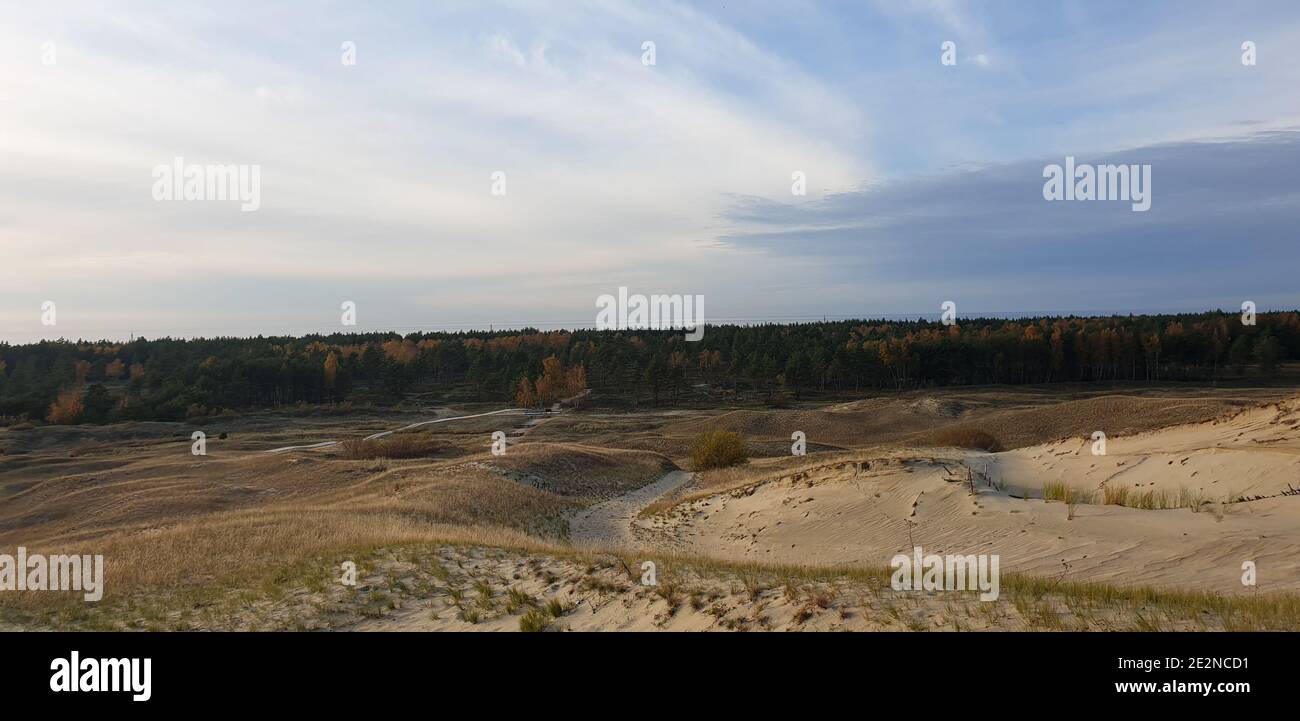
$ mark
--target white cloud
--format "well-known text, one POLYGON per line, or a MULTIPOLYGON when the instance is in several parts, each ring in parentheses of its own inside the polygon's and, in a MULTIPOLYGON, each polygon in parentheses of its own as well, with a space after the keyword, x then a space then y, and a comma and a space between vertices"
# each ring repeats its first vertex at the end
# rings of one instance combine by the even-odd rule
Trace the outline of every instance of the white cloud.
MULTIPOLYGON (((129 309, 152 279, 182 277, 316 278, 338 283, 355 278, 399 294, 447 279, 505 279, 577 269, 612 286, 628 275, 656 267, 662 284, 676 282, 692 264, 721 262, 717 252, 700 249, 731 193, 787 193, 792 169, 808 173, 810 193, 846 187, 868 172, 866 165, 841 151, 836 134, 859 126, 855 111, 820 83, 767 56, 736 34, 681 7, 645 8, 616 4, 516 14, 509 29, 490 15, 439 28, 416 44, 401 36, 402 17, 373 27, 343 27, 297 12, 297 37, 323 40, 290 47, 259 47, 253 38, 224 46, 219 21, 200 11, 138 22, 92 7, 79 16, 53 73, 32 58, 8 57, 0 71, 8 111, 0 118, 0 162, 15 169, 0 200, 5 245, 20 252, 0 267, 0 303, 25 308, 30 297, 69 294, 92 279, 107 286, 100 310, 129 309), (177 156, 196 163, 256 163, 262 167, 262 211, 241 214, 233 203, 157 203, 150 198, 150 168, 177 156), (646 69, 640 61, 640 35, 660 37, 659 66, 646 69), (344 69, 338 63, 338 37, 358 37, 358 65, 344 69), (713 79, 719 63, 747 92, 730 93, 713 79), (507 174, 508 196, 490 195, 490 174, 499 169, 507 174), (636 17, 645 29, 620 40, 618 26, 627 17, 636 17)), ((0 32, 0 47, 18 48, 44 20, 20 14, 0 32)), ((166 298, 203 318, 213 299, 166 298)), ((488 301, 469 286, 458 295, 465 314, 488 301)), ((521 305, 544 308, 554 294, 543 293, 521 305)), ((259 17, 267 27, 284 26, 287 17, 259 17)), ((403 303, 393 300, 394 323, 403 303)))
POLYGON ((519 50, 506 34, 498 32, 490 35, 486 41, 486 46, 491 54, 516 66, 522 68, 528 66, 528 61, 523 52, 519 50))
MULTIPOLYGON (((850 8, 774 3, 749 9, 624 1, 532 4, 432 3, 379 11, 359 3, 317 7, 247 2, 228 7, 123 1, 120 5, 35 3, 10 11, 0 29, 0 108, 0 339, 47 297, 75 299, 62 319, 81 317, 110 328, 179 323, 165 328, 288 329, 299 318, 332 317, 339 295, 365 293, 370 322, 406 327, 424 318, 569 317, 588 310, 593 296, 621 284, 668 292, 708 293, 710 308, 731 316, 815 311, 853 291, 814 262, 792 266, 792 255, 715 243, 737 231, 729 211, 736 196, 790 201, 791 172, 806 173, 809 206, 865 183, 971 163, 1060 155, 1295 124, 1300 66, 1279 60, 1299 36, 1294 22, 1274 22, 1250 35, 1261 46, 1259 67, 1236 63, 1241 32, 1221 15, 1196 28, 1176 15, 1138 29, 1107 27, 1081 13, 1035 7, 1011 10, 939 0, 885 1, 850 8), (234 203, 157 203, 150 198, 150 168, 177 156, 196 163, 248 163, 262 166, 262 210, 241 214, 234 203), (950 73, 940 66, 938 43, 955 39, 963 62, 950 73), (358 42, 358 64, 344 68, 338 53, 344 39, 358 42), (58 42, 58 65, 40 65, 40 43, 58 42), (494 171, 506 172, 508 196, 489 194, 494 171), (640 63, 645 40, 656 42, 656 66, 640 63)), ((924 281, 914 279, 877 287, 882 294, 924 281)), ((912 242, 909 226, 895 226, 899 242, 912 242)), ((780 242, 805 243, 794 231, 780 242)))

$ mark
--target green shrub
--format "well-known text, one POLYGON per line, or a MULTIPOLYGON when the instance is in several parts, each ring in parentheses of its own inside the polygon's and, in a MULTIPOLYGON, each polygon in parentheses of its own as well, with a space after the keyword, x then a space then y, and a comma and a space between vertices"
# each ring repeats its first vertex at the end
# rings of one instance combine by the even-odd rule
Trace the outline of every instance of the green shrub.
POLYGON ((691 457, 694 470, 730 467, 748 462, 748 455, 743 438, 737 433, 719 430, 703 433, 695 439, 691 449, 691 457))

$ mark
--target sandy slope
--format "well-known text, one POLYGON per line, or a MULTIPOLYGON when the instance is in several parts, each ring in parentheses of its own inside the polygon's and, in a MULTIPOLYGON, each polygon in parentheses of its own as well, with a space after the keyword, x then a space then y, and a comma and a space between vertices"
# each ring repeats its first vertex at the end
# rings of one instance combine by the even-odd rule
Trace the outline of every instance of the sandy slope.
POLYGON ((902 452, 891 458, 843 464, 689 502, 662 516, 636 521, 675 549, 755 561, 881 566, 916 543, 933 553, 1000 554, 1003 572, 1029 572, 1082 580, 1178 587, 1229 593, 1254 592, 1240 584, 1243 561, 1255 561, 1259 570, 1259 590, 1300 590, 1300 496, 1280 494, 1289 487, 1300 487, 1300 409, 1294 400, 1247 411, 1227 418, 1108 440, 1107 456, 1092 456, 1091 442, 1076 439, 995 454, 954 450, 902 452), (1201 492, 1212 502, 1193 509, 1152 510, 1091 504, 1075 505, 1040 500, 1044 481, 1062 481, 1090 491, 1115 483, 1177 490, 1180 486, 1201 492), (1002 487, 979 484, 973 493, 964 481, 966 466, 983 471, 1002 487), (1242 496, 1270 496, 1247 502, 1226 502, 1242 496))
POLYGON ((1174 630, 1223 629, 1226 620, 1213 614, 1195 613, 1165 618, 1156 610, 1123 602, 1097 603, 1095 599, 1015 596, 1014 589, 994 603, 982 603, 974 593, 932 594, 890 590, 884 578, 843 576, 814 578, 781 572, 767 573, 698 567, 669 558, 659 558, 658 586, 642 585, 634 555, 623 561, 603 553, 583 558, 565 558, 480 548, 444 547, 433 553, 377 561, 362 585, 353 590, 334 586, 324 592, 330 599, 295 596, 297 604, 248 611, 266 621, 305 623, 305 627, 369 631, 520 630, 526 613, 540 619, 545 630, 699 631, 704 630, 1139 630, 1150 627, 1145 619, 1160 618, 1159 627, 1174 630), (431 585, 430 570, 439 578, 431 585))
POLYGON ((1300 488, 1300 399, 1295 399, 1248 410, 1227 418, 1107 440, 1105 456, 1092 454, 1093 441, 1075 438, 1001 454, 981 466, 1014 488, 1037 490, 1047 481, 1063 481, 1082 489, 1095 490, 1114 485, 1175 490, 1182 488, 1199 492, 1209 501, 1230 501, 1242 497, 1274 496, 1290 488, 1300 488))
POLYGON ((590 544, 613 548, 631 548, 637 545, 631 530, 633 520, 642 509, 654 500, 686 483, 690 478, 690 474, 683 471, 674 471, 665 475, 662 479, 615 498, 599 503, 577 512, 569 520, 569 537, 575 544, 590 544))

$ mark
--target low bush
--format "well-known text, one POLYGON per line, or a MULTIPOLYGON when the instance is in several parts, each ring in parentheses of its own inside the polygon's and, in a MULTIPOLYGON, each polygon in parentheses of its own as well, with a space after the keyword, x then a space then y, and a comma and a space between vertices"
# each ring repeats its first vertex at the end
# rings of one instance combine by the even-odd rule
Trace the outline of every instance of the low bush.
POLYGON ((951 427, 940 430, 936 437, 936 445, 940 446, 980 450, 991 452, 997 452, 1003 450, 1002 445, 998 439, 988 432, 979 429, 968 427, 951 427))
POLYGON ((380 458, 395 459, 421 458, 435 455, 444 449, 442 445, 425 436, 417 434, 399 434, 371 440, 355 439, 342 442, 340 446, 342 457, 352 460, 368 460, 380 458))
POLYGON ((742 464, 748 462, 748 453, 743 438, 737 433, 721 430, 704 433, 697 437, 692 445, 691 452, 693 470, 702 470, 728 467, 742 464))

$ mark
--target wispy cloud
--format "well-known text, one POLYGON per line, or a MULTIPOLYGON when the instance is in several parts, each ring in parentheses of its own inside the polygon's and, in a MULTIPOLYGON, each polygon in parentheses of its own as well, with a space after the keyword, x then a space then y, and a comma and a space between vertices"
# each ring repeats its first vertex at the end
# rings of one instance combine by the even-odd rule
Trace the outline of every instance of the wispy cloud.
MULTIPOLYGON (((408 327, 429 319, 535 321, 585 318, 595 296, 619 285, 708 295, 711 316, 744 317, 928 309, 935 281, 977 290, 1008 276, 960 274, 979 258, 956 238, 959 220, 986 251, 1012 252, 1035 273, 1020 296, 987 300, 1018 307, 1065 303, 1149 306, 1212 294, 1179 294, 1179 277, 1162 272, 1139 287, 1125 271, 1078 273, 1076 249, 1050 224, 1080 211, 1026 205, 1011 175, 1049 158, 1139 148, 1176 167, 1208 156, 1226 170, 1210 178, 1235 178, 1262 163, 1255 149, 1289 135, 1243 141, 1244 134, 1300 124, 1299 64, 1285 61, 1300 32, 1286 5, 1261 4, 1245 14, 1209 3, 1179 13, 1090 2, 1061 8, 936 2, 700 4, 665 2, 306 4, 38 3, 8 12, 0 36, 0 339, 135 332, 258 332, 326 329, 342 299, 356 300, 369 326, 408 327), (158 203, 151 198, 151 168, 179 156, 188 162, 260 164, 263 207, 251 214, 224 203, 158 203), (1247 34, 1260 44, 1260 64, 1246 70, 1235 59, 1247 34), (1166 143, 1223 135, 1238 137, 1207 156, 1204 146, 1166 143), (60 301, 59 328, 39 326, 40 302, 60 301), (958 42, 959 66, 940 66, 940 42, 958 42), (913 262, 916 248, 949 247, 929 264, 913 262), (794 171, 806 174, 808 197, 790 195, 794 171), (342 42, 356 42, 357 65, 340 63, 342 42), (489 193, 496 171, 506 173, 507 196, 489 193), (42 44, 57 46, 57 64, 42 65, 42 44), (642 64, 644 42, 655 42, 656 65, 642 64), (934 192, 952 194, 951 203, 920 202, 934 192)), ((1101 247, 1171 245, 1137 239, 1196 225, 1192 247, 1205 254, 1226 237, 1292 211, 1284 196, 1253 217, 1232 188, 1209 188, 1202 204, 1176 202, 1177 179, 1157 165, 1157 204, 1146 220, 1086 218, 1130 237, 1101 247)), ((1181 258, 1162 265, 1196 271, 1181 258)))

